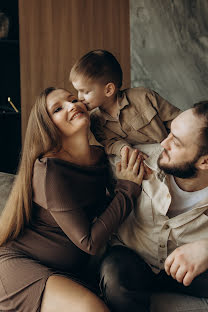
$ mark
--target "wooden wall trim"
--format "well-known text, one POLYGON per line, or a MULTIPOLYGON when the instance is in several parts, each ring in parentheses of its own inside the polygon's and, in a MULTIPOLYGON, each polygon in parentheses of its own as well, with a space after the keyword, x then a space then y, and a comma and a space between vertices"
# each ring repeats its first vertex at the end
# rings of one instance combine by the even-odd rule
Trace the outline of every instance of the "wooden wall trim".
POLYGON ((36 97, 44 88, 53 85, 60 86, 72 90, 68 80, 69 72, 76 59, 91 50, 99 48, 109 50, 117 57, 121 64, 124 74, 123 88, 130 86, 130 37, 129 14, 129 0, 28 0, 19 0, 20 48, 21 101, 22 113, 22 134, 24 138, 25 131, 29 114, 36 97))

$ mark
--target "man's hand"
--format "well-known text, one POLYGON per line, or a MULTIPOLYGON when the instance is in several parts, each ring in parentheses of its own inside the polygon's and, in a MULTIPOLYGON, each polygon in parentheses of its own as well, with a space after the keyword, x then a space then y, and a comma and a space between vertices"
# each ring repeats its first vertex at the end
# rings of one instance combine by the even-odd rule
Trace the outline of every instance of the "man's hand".
POLYGON ((197 241, 192 243, 186 244, 175 249, 167 258, 165 262, 165 270, 168 275, 170 275, 179 282, 184 284, 184 286, 189 286, 195 277, 208 269, 208 238, 203 240, 197 241))
POLYGON ((141 185, 143 179, 144 173, 144 166, 142 156, 140 155, 139 154, 138 150, 134 150, 129 157, 129 148, 125 147, 121 157, 121 161, 120 162, 116 164, 116 175, 118 179, 122 179, 131 181, 141 185))

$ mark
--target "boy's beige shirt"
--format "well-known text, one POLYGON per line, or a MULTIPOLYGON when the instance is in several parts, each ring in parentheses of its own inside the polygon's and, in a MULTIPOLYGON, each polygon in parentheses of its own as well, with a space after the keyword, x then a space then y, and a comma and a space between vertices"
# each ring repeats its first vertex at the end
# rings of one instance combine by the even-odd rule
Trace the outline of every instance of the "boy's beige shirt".
POLYGON ((159 143, 168 135, 167 131, 170 127, 171 122, 181 111, 172 105, 155 92, 149 89, 141 87, 124 90, 120 92, 118 99, 119 107, 119 115, 117 119, 112 117, 108 114, 100 109, 99 109, 91 113, 91 129, 97 140, 99 142, 104 146, 107 154, 112 154, 120 156, 120 151, 124 145, 130 146, 141 143, 159 143))
POLYGON ((117 244, 121 243, 135 250, 151 267, 154 272, 157 273, 164 268, 164 262, 168 255, 176 248, 184 244, 207 238, 208 240, 208 194, 207 199, 196 204, 194 208, 187 212, 181 214, 172 218, 168 218, 167 214, 171 201, 171 195, 169 189, 169 176, 164 174, 157 166, 157 160, 161 150, 159 144, 154 144, 151 150, 139 148, 144 152, 151 155, 145 162, 153 171, 149 180, 143 180, 142 187, 142 192, 138 199, 137 205, 134 210, 119 228, 118 235, 112 241, 117 244))

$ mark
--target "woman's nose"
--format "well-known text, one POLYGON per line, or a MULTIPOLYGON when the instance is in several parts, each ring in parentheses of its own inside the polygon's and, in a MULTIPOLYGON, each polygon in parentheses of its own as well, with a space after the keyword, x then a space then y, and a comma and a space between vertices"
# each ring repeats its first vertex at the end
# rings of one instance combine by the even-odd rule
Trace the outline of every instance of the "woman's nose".
POLYGON ((65 102, 65 108, 68 110, 66 111, 70 111, 74 108, 75 104, 76 103, 69 102, 65 102))

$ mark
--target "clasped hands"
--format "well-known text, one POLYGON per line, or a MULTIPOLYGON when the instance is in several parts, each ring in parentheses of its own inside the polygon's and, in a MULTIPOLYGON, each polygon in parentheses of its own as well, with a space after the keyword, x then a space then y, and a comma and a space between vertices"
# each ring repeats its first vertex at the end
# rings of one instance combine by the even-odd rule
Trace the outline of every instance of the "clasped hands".
POLYGON ((136 183, 139 185, 141 185, 143 179, 144 173, 144 167, 143 158, 141 154, 139 154, 139 151, 135 149, 134 151, 130 153, 130 151, 129 147, 124 147, 121 155, 121 159, 116 165, 116 175, 118 179, 122 179, 131 181, 136 183))
MULTIPOLYGON (((121 158, 124 153, 126 148, 128 148, 129 152, 129 157, 130 157, 132 153, 137 151, 140 156, 142 157, 142 161, 146 159, 147 157, 148 159, 148 155, 147 155, 139 150, 129 146, 124 146, 121 150, 120 152, 121 158)), ((152 172, 152 171, 149 167, 144 164, 144 175, 143 179, 147 179, 149 174, 153 173, 152 172)))

